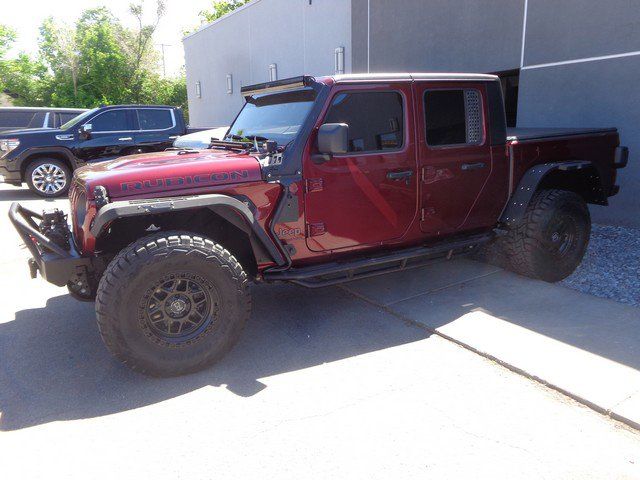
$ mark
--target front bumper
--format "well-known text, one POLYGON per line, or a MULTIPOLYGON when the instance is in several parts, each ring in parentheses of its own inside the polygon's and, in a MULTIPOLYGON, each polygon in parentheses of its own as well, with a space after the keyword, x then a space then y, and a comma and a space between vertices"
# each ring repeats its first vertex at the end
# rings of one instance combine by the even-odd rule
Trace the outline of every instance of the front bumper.
POLYGON ((57 286, 66 286, 71 279, 91 269, 91 259, 79 256, 72 245, 67 251, 41 233, 34 219, 42 221, 42 215, 27 209, 15 201, 11 206, 9 212, 9 218, 32 255, 28 262, 32 278, 35 278, 38 271, 45 280, 57 286))

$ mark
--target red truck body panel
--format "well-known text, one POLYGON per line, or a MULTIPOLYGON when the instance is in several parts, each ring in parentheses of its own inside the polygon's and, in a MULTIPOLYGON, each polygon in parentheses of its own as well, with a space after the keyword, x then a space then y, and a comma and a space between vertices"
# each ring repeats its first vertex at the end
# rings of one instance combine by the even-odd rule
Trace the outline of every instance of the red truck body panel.
POLYGON ((568 130, 565 135, 551 135, 546 137, 532 138, 526 138, 510 137, 509 144, 513 146, 514 161, 513 182, 514 188, 527 170, 538 164, 576 160, 590 161, 598 170, 602 183, 605 188, 615 185, 617 170, 612 167, 614 160, 615 150, 619 145, 619 137, 616 129, 603 129, 582 134, 568 130))
MULTIPOLYGON (((217 193, 246 198, 255 205, 255 216, 261 227, 271 235, 271 226, 280 243, 290 247, 292 265, 327 261, 369 250, 389 249, 421 244, 455 234, 490 230, 496 226, 511 194, 526 171, 536 165, 554 161, 589 160, 596 166, 607 188, 615 184, 614 154, 619 142, 617 132, 610 131, 520 140, 516 137, 505 144, 493 145, 489 142, 490 119, 486 84, 482 82, 430 81, 382 81, 358 83, 336 83, 330 78, 319 79, 332 89, 303 150, 301 178, 289 186, 289 193, 297 200, 298 214, 296 219, 272 224, 273 215, 283 190, 282 184, 263 178, 260 162, 252 154, 213 149, 189 153, 175 151, 131 156, 79 169, 70 195, 73 211, 84 189, 88 198, 88 211, 81 225, 73 215, 73 230, 76 243, 83 255, 93 255, 97 242, 89 230, 96 211, 92 192, 97 185, 105 186, 112 200, 143 199, 217 193), (358 152, 336 155, 324 163, 313 162, 313 156, 318 153, 316 138, 332 100, 340 92, 396 91, 402 96, 404 109, 404 142, 398 151, 358 152), (483 138, 479 145, 431 147, 426 143, 424 90, 459 88, 463 87, 479 90, 484 120, 483 138), (401 181, 390 179, 389 172, 412 171, 409 179, 401 181), (482 168, 465 170, 464 165, 482 164, 482 168)), ((274 264, 261 262, 259 271, 274 264)))

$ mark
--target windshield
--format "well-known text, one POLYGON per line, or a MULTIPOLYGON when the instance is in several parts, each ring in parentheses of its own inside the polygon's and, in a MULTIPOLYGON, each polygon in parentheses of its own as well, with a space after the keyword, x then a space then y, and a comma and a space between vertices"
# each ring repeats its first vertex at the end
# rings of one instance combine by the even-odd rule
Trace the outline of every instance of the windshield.
POLYGON ((251 140, 255 137, 262 137, 270 140, 274 140, 280 145, 285 145, 294 139, 311 108, 315 100, 315 92, 309 88, 295 91, 261 95, 249 98, 235 121, 231 126, 226 138, 237 140, 244 138, 251 140))
POLYGON ((99 108, 95 108, 93 109, 85 112, 80 115, 75 117, 64 124, 60 127, 61 130, 65 130, 69 128, 77 123, 82 123, 82 121, 95 113, 98 109, 99 108))

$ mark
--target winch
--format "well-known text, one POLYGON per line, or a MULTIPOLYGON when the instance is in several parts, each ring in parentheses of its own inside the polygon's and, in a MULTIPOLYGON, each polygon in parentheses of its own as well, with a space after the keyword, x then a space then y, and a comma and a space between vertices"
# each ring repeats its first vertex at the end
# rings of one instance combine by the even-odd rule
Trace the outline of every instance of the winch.
POLYGON ((69 251, 70 245, 69 241, 70 233, 67 221, 67 215, 62 211, 58 209, 54 209, 52 210, 45 210, 42 215, 42 220, 40 223, 39 228, 40 232, 48 238, 54 243, 64 249, 69 251))

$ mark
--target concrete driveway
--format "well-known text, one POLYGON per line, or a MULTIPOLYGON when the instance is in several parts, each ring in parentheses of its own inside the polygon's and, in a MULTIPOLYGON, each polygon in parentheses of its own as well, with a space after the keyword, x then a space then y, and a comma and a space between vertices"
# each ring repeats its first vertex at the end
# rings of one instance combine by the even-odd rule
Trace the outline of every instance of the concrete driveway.
MULTIPOLYGON (((5 293, 0 309, 0 465, 7 478, 340 478, 522 478, 640 478, 640 436, 637 432, 539 383, 546 382, 606 412, 612 404, 626 421, 633 417, 638 370, 638 310, 559 287, 526 280, 480 263, 462 260, 333 288, 310 290, 288 285, 254 287, 254 312, 240 344, 218 366, 197 374, 168 380, 152 379, 131 372, 113 360, 102 345, 94 321, 93 305, 74 301, 64 290, 27 277, 26 253, 4 214, 0 215, 0 281, 5 293)), ((0 211, 5 213, 11 200, 25 201, 37 210, 46 204, 67 208, 66 201, 44 202, 17 188, 0 187, 0 211)))

